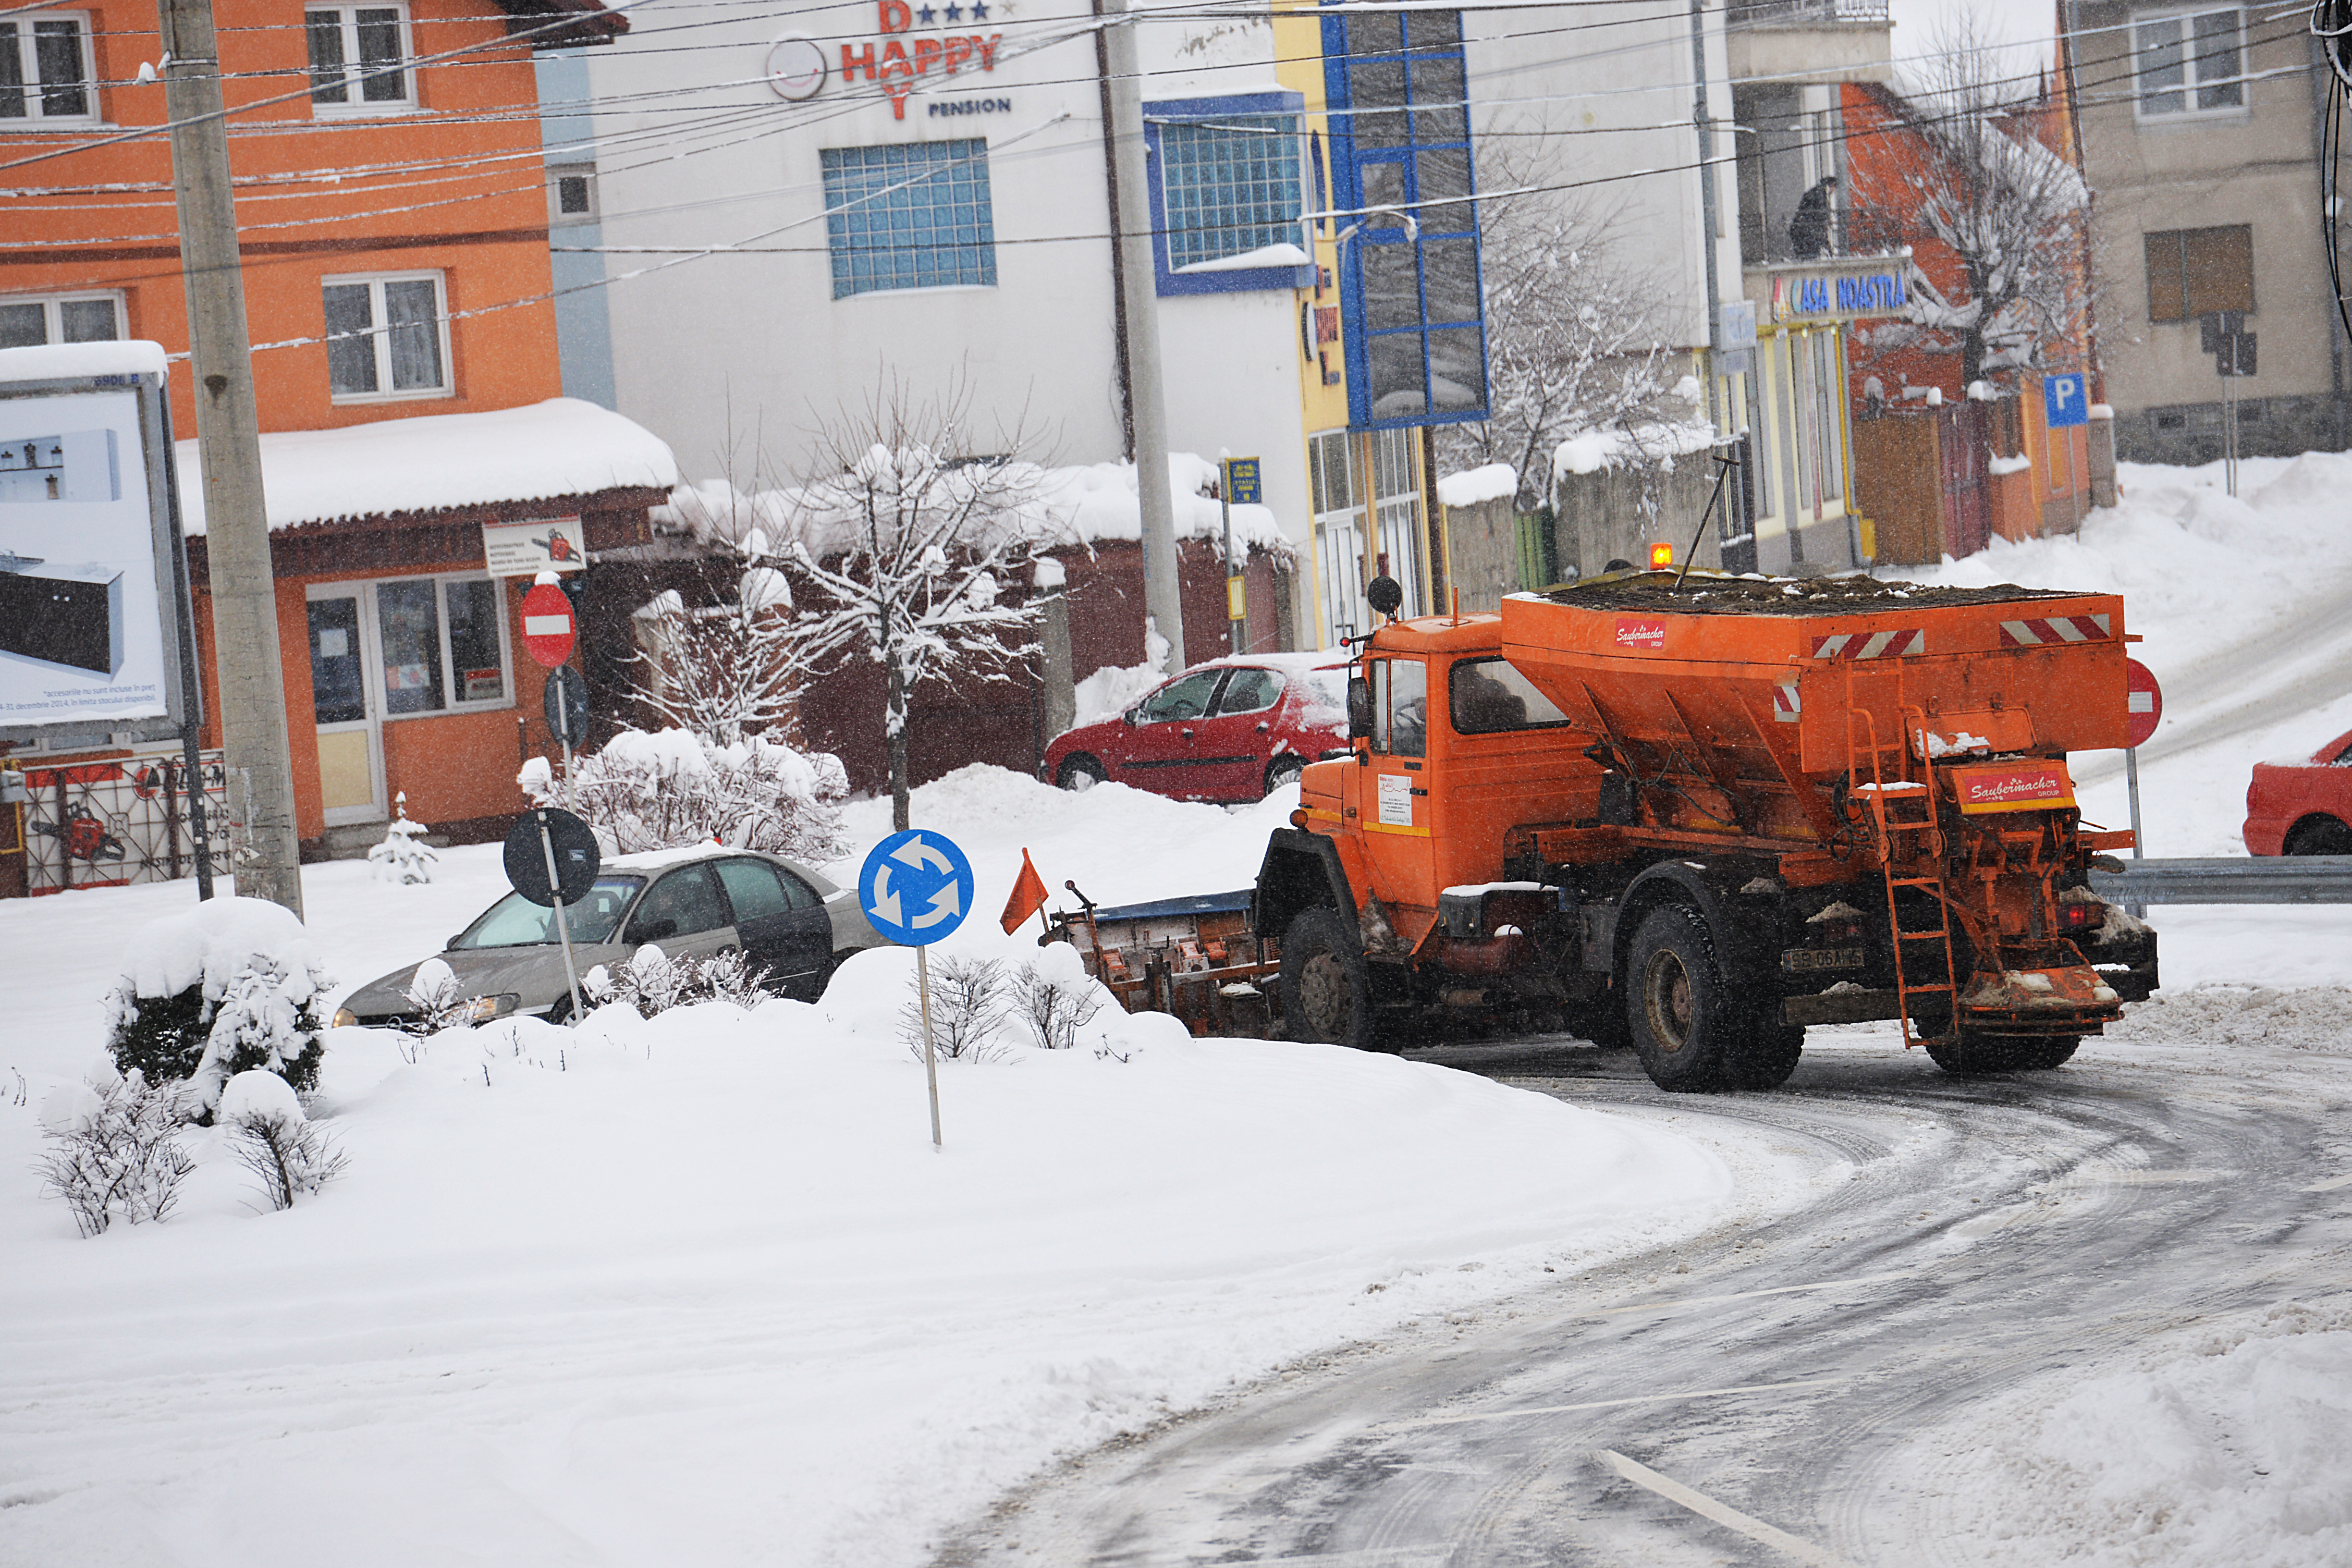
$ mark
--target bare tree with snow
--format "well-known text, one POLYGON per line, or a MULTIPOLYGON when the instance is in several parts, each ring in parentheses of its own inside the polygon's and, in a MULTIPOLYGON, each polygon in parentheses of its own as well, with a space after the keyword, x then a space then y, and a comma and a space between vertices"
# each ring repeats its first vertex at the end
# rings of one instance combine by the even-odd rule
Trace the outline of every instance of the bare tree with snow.
POLYGON ((2091 301, 2082 247, 2090 195, 2077 170, 2034 135, 2037 107, 2019 77, 2003 73, 2003 52, 1982 16, 1971 9, 1935 35, 1936 50, 1918 66, 1909 115, 1882 134, 1917 137, 1925 155, 1875 161, 1895 171, 1892 190, 1880 190, 1858 226, 1858 237, 1874 246, 1938 240, 1958 258, 1961 287, 1948 292, 1914 268, 1908 325, 1873 331, 1874 346, 1956 349, 1964 388, 1998 374, 2039 365, 2045 344, 2075 337, 2086 321, 2091 301))
POLYGON ((799 589, 782 649, 783 665, 797 678, 851 658, 871 658, 886 675, 885 721, 896 826, 909 826, 908 728, 910 693, 925 679, 1009 680, 1031 653, 1034 611, 1002 602, 1013 573, 1026 563, 1044 523, 1039 504, 1040 469, 1021 456, 1024 437, 1018 426, 981 437, 968 395, 960 384, 925 398, 895 383, 821 432, 812 477, 785 494, 784 537, 771 544, 763 533, 745 537, 749 559, 782 563, 799 589))
MULTIPOLYGON (((1552 453, 1565 439, 1590 431, 1652 426, 1688 416, 1688 404, 1673 395, 1688 367, 1668 341, 1669 294, 1661 279, 1623 260, 1613 236, 1616 212, 1540 191, 1527 195, 1482 197, 1478 203, 1491 412, 1486 423, 1444 426, 1438 436, 1441 461, 1456 469, 1507 462, 1520 477, 1517 507, 1533 511, 1547 500, 1552 453)), ((1480 184, 1497 191, 1561 183, 1561 161, 1537 140, 1530 148, 1491 143, 1480 153, 1480 184)))

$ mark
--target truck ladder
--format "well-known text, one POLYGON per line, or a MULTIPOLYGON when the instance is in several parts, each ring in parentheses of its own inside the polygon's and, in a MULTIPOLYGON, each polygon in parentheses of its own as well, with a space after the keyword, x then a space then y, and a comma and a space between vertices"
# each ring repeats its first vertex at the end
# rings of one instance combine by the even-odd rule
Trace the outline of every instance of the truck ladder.
POLYGON ((1957 1036, 1958 1017, 1956 966, 1950 941, 1949 900, 1938 868, 1945 845, 1930 784, 1909 778, 1908 731, 1925 724, 1924 711, 1904 701, 1902 660, 1897 658, 1891 668, 1863 672, 1851 663, 1846 668, 1849 776, 1859 784, 1867 758, 1870 807, 1887 900, 1901 1026, 1906 1047, 1929 1042, 1914 1024, 1913 997, 1942 994, 1949 999, 1948 1034, 1931 1037, 1938 1040, 1957 1036), (1898 733, 1892 747, 1879 741, 1874 714, 1855 700, 1856 677, 1864 673, 1894 677, 1898 733), (1942 979, 1913 984, 1908 977, 1909 943, 1938 943, 1942 979), (1897 889, 1924 890, 1937 920, 1933 927, 1905 928, 1897 889), (1926 862, 1927 875, 1897 875, 1898 859, 1907 866, 1926 862), (1887 778, 1885 764, 1891 753, 1898 776, 1887 778))

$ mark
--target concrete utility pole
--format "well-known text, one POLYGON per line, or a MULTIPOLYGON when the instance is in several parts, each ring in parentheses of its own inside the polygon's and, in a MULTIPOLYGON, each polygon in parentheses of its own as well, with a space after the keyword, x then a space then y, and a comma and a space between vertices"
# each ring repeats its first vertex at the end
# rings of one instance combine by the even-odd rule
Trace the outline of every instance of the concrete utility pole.
POLYGON ((1710 422, 1720 433, 1726 425, 1718 408, 1718 379, 1712 353, 1720 337, 1718 323, 1720 300, 1717 171, 1715 163, 1717 140, 1711 115, 1706 51, 1706 0, 1690 0, 1690 29, 1696 93, 1694 118, 1698 142, 1706 300, 1703 341, 1707 350, 1706 405, 1710 422))
POLYGON ((211 0, 160 0, 160 19, 184 283, 187 295, 223 741, 230 775, 243 782, 247 852, 232 861, 238 894, 278 902, 300 916, 302 905, 283 676, 259 450, 257 409, 211 0))
POLYGON ((1171 671, 1186 666, 1181 603, 1174 533, 1154 269, 1139 66, 1132 20, 1125 0, 1104 0, 1102 14, 1116 153, 1118 217, 1120 235, 1115 258, 1121 276, 1128 344, 1129 388, 1137 468, 1147 617, 1170 647, 1171 671))

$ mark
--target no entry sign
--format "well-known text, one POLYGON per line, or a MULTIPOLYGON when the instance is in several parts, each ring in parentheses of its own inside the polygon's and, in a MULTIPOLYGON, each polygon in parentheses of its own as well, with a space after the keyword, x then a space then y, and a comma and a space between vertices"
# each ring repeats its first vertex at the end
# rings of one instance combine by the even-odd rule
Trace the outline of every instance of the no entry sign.
POLYGON ((521 605, 523 640, 527 652, 544 668, 554 668, 567 663, 576 641, 576 627, 571 601, 562 589, 548 583, 533 586, 524 596, 521 605))
POLYGON ((2127 747, 2136 748, 2148 740, 2157 728, 2162 715, 2162 697, 2157 679, 2147 668, 2136 659, 2127 659, 2127 747))

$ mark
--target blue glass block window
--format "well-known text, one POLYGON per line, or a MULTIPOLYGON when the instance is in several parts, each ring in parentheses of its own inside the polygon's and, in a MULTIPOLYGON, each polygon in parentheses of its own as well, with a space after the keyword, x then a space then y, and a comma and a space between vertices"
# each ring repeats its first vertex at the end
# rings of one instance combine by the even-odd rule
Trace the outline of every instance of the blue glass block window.
POLYGON ((1323 17, 1326 89, 1330 110, 1333 191, 1357 233, 1340 250, 1341 311, 1351 426, 1382 428, 1486 419, 1488 397, 1474 174, 1459 11, 1417 10, 1402 13, 1342 13, 1323 17))
POLYGON ((1284 244, 1298 246, 1302 192, 1297 116, 1281 115, 1162 124, 1158 140, 1162 159, 1161 182, 1171 265, 1178 268, 1284 244))
POLYGON ((985 139, 821 150, 834 297, 839 299, 869 291, 956 286, 994 286, 997 278, 985 139))
POLYGON ((1156 292, 1160 296, 1257 289, 1286 289, 1307 285, 1313 278, 1301 222, 1304 194, 1302 134, 1303 94, 1280 91, 1153 102, 1144 104, 1150 191, 1156 216, 1153 237, 1156 292), (1291 257, 1258 258, 1237 267, 1234 259, 1286 244, 1295 249, 1291 257))

